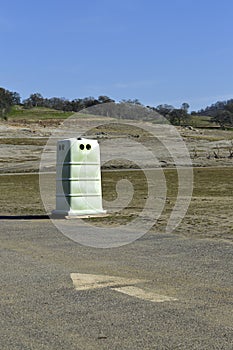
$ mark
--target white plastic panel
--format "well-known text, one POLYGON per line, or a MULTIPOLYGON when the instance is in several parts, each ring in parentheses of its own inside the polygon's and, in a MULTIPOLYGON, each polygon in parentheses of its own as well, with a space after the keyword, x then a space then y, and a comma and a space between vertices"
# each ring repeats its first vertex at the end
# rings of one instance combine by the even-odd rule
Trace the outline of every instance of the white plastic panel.
POLYGON ((98 142, 96 140, 82 139, 76 139, 75 138, 63 140, 57 142, 57 184, 56 189, 57 193, 56 198, 56 209, 54 213, 69 215, 97 214, 105 212, 102 207, 102 193, 101 182, 100 159, 100 151, 98 142))

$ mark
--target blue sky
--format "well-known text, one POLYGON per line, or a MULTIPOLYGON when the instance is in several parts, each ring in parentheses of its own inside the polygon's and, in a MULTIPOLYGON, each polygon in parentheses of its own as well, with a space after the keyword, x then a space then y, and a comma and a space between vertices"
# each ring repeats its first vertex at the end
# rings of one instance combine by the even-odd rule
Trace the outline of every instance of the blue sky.
POLYGON ((156 106, 165 102, 178 107, 184 102, 188 102, 194 111, 217 101, 233 98, 233 0, 94 0, 42 0, 38 1, 28 0, 14 0, 6 1, 0 0, 0 43, 1 47, 0 64, 0 86, 19 93, 23 98, 27 98, 30 93, 39 92, 45 97, 65 97, 69 99, 91 96, 107 95, 117 100, 138 98, 143 104, 156 106))

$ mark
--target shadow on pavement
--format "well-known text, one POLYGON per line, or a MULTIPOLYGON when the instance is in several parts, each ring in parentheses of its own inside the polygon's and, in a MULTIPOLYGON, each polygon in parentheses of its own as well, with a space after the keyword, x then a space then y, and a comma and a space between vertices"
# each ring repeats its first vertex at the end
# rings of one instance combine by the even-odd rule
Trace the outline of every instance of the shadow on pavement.
POLYGON ((0 215, 0 220, 33 220, 50 219, 49 215, 0 215))

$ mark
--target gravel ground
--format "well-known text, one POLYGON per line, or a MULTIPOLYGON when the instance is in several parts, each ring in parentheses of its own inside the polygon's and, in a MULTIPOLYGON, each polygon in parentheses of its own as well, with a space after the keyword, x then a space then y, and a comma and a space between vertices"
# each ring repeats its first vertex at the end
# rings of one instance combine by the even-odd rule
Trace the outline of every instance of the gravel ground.
POLYGON ((54 349, 120 349, 161 349, 218 349, 231 350, 233 345, 232 286, 233 279, 232 270, 232 243, 219 240, 184 238, 174 235, 148 234, 130 245, 115 249, 94 249, 81 246, 68 239, 56 230, 49 220, 42 220, 38 216, 38 220, 1 220, 1 350, 54 349), (72 272, 108 275, 148 280, 140 286, 151 291, 174 297, 177 301, 154 303, 118 293, 109 288, 102 288, 95 290, 75 291, 70 276, 72 272))

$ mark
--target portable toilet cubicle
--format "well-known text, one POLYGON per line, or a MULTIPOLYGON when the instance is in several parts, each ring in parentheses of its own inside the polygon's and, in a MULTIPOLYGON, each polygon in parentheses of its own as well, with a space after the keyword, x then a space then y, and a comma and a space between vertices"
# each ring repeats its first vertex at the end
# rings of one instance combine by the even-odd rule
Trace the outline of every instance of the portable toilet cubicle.
POLYGON ((102 194, 101 181, 100 158, 100 148, 97 140, 92 140, 81 138, 69 138, 57 142, 57 157, 56 180, 56 210, 52 213, 56 215, 74 216, 83 215, 104 214, 105 212, 102 207, 102 194))

